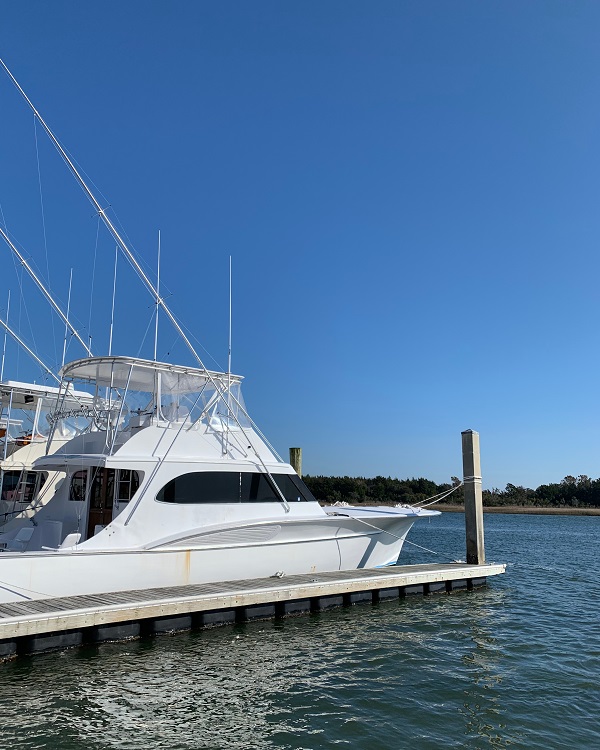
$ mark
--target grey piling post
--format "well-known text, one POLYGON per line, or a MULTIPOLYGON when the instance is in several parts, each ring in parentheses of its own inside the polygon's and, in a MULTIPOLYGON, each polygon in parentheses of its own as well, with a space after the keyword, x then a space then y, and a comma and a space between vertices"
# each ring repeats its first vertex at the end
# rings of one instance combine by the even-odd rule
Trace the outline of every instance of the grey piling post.
POLYGON ((299 447, 293 447, 289 449, 290 463, 298 475, 298 476, 302 476, 302 449, 299 447))
POLYGON ((465 520, 467 564, 485 564, 483 512, 479 433, 472 430, 462 431, 463 482, 464 481, 464 510, 465 520))

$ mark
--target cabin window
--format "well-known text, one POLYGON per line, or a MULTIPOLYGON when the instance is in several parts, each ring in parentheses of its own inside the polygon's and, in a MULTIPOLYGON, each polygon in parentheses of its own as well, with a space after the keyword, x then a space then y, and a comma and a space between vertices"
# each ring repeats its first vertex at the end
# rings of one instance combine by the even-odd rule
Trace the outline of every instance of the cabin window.
POLYGON ((2 482, 0 487, 1 491, 0 498, 2 501, 11 502, 16 499, 17 490, 21 476, 21 471, 17 470, 3 471, 1 477, 2 482))
MULTIPOLYGON (((92 474, 90 496, 90 504, 91 508, 112 507, 113 497, 120 503, 125 503, 129 502, 139 487, 140 482, 139 473, 135 471, 122 469, 117 471, 113 469, 102 469, 98 467, 92 467, 92 474)), ((81 470, 72 475, 69 499, 73 501, 82 501, 86 499, 87 477, 87 470, 81 470)))
POLYGON ((86 496, 87 478, 87 470, 82 470, 74 473, 71 480, 69 500, 74 501, 84 501, 86 496))
POLYGON ((299 476, 295 474, 291 475, 287 474, 274 474, 274 478, 278 486, 288 501, 304 501, 317 502, 314 496, 299 476))
POLYGON ((32 502, 34 498, 45 482, 48 474, 44 472, 26 471, 9 471, 3 473, 1 499, 5 501, 24 503, 28 504, 32 502))
POLYGON ((124 503, 129 502, 139 487, 139 475, 136 471, 121 469, 119 471, 119 475, 117 489, 117 503, 124 503))
POLYGON ((18 489, 18 502, 29 504, 33 501, 35 497, 46 481, 47 475, 44 471, 44 473, 32 471, 26 471, 24 474, 18 489))
MULTIPOLYGON (((155 497, 160 502, 181 504, 270 502, 282 502, 280 497, 267 475, 253 472, 194 472, 177 477, 165 485, 155 497)), ((274 480, 288 502, 307 501, 314 501, 314 497, 297 475, 271 474, 274 480)))

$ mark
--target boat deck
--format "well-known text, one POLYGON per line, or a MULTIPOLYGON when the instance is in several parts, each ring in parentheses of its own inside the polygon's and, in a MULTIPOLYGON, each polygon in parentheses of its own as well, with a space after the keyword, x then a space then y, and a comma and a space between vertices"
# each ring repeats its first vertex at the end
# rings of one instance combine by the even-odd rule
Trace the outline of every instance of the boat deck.
POLYGON ((368 569, 213 583, 22 601, 0 605, 0 657, 79 645, 83 643, 123 639, 147 634, 247 621, 253 619, 306 613, 331 607, 399 598, 412 594, 446 593, 459 589, 472 589, 484 585, 488 577, 505 573, 505 564, 470 565, 462 563, 392 566, 381 569, 368 569))

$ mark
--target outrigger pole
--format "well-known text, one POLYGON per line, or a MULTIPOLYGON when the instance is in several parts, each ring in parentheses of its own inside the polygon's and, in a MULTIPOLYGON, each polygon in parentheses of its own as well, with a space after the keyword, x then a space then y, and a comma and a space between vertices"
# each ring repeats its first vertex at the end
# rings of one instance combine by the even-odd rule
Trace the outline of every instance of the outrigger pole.
POLYGON ((169 319, 201 367, 207 372, 207 369, 178 322, 159 293, 145 273, 129 248, 86 183, 60 143, 6 65, 1 58, 0 63, 37 118, 70 170, 108 229, 156 301, 157 305, 161 306, 169 319))
POLYGON ((0 226, 0 235, 5 241, 42 292, 46 298, 65 324, 72 332, 89 356, 93 356, 92 351, 69 321, 49 292, 11 240, 5 231, 0 226))
POLYGON ((51 369, 46 366, 43 362, 24 342, 9 326, 7 322, 0 318, 0 324, 17 342, 43 369, 46 373, 52 376, 56 382, 61 383, 60 379, 55 374, 51 369))
MULTIPOLYGON (((0 365, 0 381, 4 380, 3 379, 4 368, 6 352, 7 337, 7 333, 6 329, 4 335, 3 350, 2 357, 0 365)), ((10 301, 11 295, 9 289, 8 294, 7 309, 6 313, 8 323, 10 311, 10 301)))
MULTIPOLYGON (((175 317, 155 287, 145 273, 131 251, 110 220, 60 143, 6 65, 1 58, 0 63, 37 118, 68 167, 101 218, 107 228, 156 301, 157 307, 161 307, 186 345, 222 398, 223 394, 221 388, 204 364, 175 317)), ((249 442, 265 472, 269 477, 275 490, 280 497, 286 511, 289 512, 290 507, 285 497, 272 477, 271 473, 250 440, 249 442)), ((249 440, 245 431, 231 408, 230 412, 245 437, 249 440)))

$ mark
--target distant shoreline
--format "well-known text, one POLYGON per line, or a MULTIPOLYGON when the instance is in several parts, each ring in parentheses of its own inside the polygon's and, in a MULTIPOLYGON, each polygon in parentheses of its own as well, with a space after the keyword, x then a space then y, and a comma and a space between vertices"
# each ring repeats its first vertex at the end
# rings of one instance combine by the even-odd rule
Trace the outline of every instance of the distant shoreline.
MULTIPOLYGON (((571 507, 565 508, 539 507, 527 506, 483 506, 484 513, 524 514, 547 515, 597 516, 600 516, 600 508, 575 508, 571 507)), ((446 512, 464 512, 464 507, 461 505, 448 505, 436 504, 431 508, 446 512)))
MULTIPOLYGON (((517 506, 505 506, 483 506, 484 513, 547 515, 593 516, 600 516, 600 508, 579 508, 567 507, 563 508, 551 507, 517 506)), ((450 512, 463 513, 465 507, 461 505, 435 504, 427 507, 430 509, 444 512, 450 512)), ((334 508, 334 504, 320 502, 323 507, 334 508)), ((388 506, 393 507, 393 503, 379 502, 378 505, 388 506)), ((355 507, 360 507, 360 504, 355 504, 355 507)), ((367 503, 364 505, 371 505, 367 503)))

